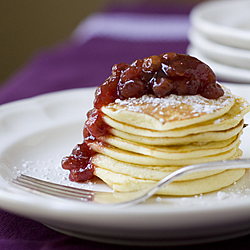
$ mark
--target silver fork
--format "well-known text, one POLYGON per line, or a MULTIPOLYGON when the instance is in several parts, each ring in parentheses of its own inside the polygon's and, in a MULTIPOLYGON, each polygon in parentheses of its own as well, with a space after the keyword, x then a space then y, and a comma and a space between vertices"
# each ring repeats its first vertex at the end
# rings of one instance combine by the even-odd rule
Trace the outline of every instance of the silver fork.
POLYGON ((114 205, 118 207, 122 207, 134 205, 142 202, 146 200, 155 194, 164 186, 172 182, 183 175, 201 171, 220 169, 250 168, 250 158, 244 158, 246 159, 228 160, 191 165, 181 168, 175 171, 158 182, 150 188, 131 192, 127 192, 123 193, 119 192, 104 192, 94 191, 83 189, 66 186, 48 182, 24 175, 23 174, 12 180, 12 183, 17 186, 32 192, 37 193, 41 193, 54 196, 65 198, 74 199, 87 202, 92 202, 104 204, 110 204, 114 205))

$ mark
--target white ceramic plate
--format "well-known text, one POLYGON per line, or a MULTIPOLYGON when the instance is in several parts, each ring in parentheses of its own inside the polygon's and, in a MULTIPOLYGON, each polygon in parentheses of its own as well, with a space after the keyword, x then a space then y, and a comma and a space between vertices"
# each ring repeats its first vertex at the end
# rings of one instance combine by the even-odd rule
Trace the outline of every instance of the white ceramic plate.
MULTIPOLYGON (((189 31, 189 39, 193 47, 197 48, 199 50, 207 57, 219 63, 234 67, 246 69, 250 70, 250 50, 247 50, 231 47, 216 43, 210 40, 205 37, 199 32, 193 29, 189 31)), ((250 11, 249 14, 250 16, 250 11)))
MULTIPOLYGON (((40 195, 24 191, 11 185, 9 180, 21 172, 52 181, 65 184, 70 184, 67 178, 68 172, 61 169, 60 162, 61 158, 70 153, 73 146, 77 143, 82 141, 82 130, 85 114, 92 106, 93 89, 79 89, 49 94, 0 106, 0 208, 41 222, 56 230, 78 237, 106 242, 134 245, 180 245, 189 243, 208 242, 221 239, 226 239, 250 233, 250 177, 248 172, 241 181, 230 187, 211 194, 192 197, 174 198, 164 198, 155 197, 145 203, 124 209, 119 209, 95 204, 40 195)), ((250 138, 250 130, 246 129, 243 137, 242 148, 244 152, 244 157, 250 157, 250 148, 246 146, 250 138)), ((93 181, 85 184, 71 184, 77 186, 84 186, 92 189, 109 190, 105 184, 93 181)), ((250 88, 246 85, 241 86, 233 84, 229 86, 237 93, 248 98, 250 88)), ((248 116, 245 121, 249 122, 248 116)))
POLYGON ((223 79, 224 81, 235 82, 246 83, 250 83, 250 69, 247 69, 239 68, 217 62, 208 57, 200 50, 196 47, 191 46, 190 44, 187 49, 187 53, 192 56, 196 57, 210 66, 217 76, 219 78, 223 79))
POLYGON ((190 15, 191 25, 200 32, 209 38, 209 39, 225 45, 232 46, 245 49, 250 49, 250 1, 246 0, 231 1, 227 1, 210 1, 198 4, 191 12, 190 15))

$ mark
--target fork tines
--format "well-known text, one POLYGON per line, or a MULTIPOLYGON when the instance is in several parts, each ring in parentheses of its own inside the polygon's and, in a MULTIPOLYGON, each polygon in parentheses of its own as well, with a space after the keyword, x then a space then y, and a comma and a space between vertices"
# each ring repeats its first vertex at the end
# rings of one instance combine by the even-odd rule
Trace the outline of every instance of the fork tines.
POLYGON ((21 174, 21 175, 11 181, 14 183, 14 184, 25 189, 33 192, 36 193, 36 192, 64 198, 78 199, 84 201, 92 201, 94 197, 94 192, 90 190, 83 189, 57 184, 35 178, 21 174))

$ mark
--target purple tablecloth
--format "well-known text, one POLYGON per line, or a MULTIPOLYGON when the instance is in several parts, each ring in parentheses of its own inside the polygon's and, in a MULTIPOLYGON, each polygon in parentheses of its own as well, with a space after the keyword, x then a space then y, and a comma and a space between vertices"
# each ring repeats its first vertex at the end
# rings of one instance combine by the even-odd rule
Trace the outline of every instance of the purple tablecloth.
MULTIPOLYGON (((143 5, 139 4, 132 7, 128 5, 124 6, 113 6, 104 12, 92 16, 79 25, 68 40, 55 47, 41 51, 35 55, 28 63, 8 80, 4 84, 0 90, 0 104, 49 92, 73 88, 95 86, 99 85, 109 76, 112 65, 121 62, 131 63, 135 59, 166 52, 174 51, 178 53, 185 53, 188 42, 187 36, 188 24, 188 16, 191 6, 179 5, 143 5)), ((63 250, 90 249, 117 249, 115 245, 104 244, 73 238, 54 231, 37 222, 11 214, 0 209, 0 250, 19 250, 40 249, 47 250, 58 249, 63 250)), ((250 243, 250 235, 239 238, 215 243, 191 246, 171 247, 166 249, 208 249, 249 249, 250 243)), ((119 249, 128 249, 124 246, 119 246, 119 249)), ((138 249, 138 247, 129 247, 129 249, 138 249)))
POLYGON ((151 8, 148 6, 136 6, 132 7, 134 8, 114 6, 104 13, 98 13, 87 19, 73 32, 72 37, 61 44, 53 48, 38 52, 23 68, 8 80, 0 90, 0 104, 49 92, 73 88, 95 86, 99 85, 110 75, 112 66, 116 63, 124 62, 131 63, 138 58, 143 58, 155 54, 174 51, 178 53, 185 53, 188 42, 186 33, 188 26, 188 9, 183 6, 155 6, 151 8))

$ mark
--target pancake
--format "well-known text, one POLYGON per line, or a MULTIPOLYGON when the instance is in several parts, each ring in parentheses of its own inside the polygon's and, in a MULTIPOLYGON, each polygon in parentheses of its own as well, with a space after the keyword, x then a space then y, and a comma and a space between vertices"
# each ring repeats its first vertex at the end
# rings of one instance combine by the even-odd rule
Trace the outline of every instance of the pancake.
POLYGON ((95 142, 90 142, 89 145, 94 151, 108 156, 117 160, 124 162, 145 165, 186 165, 195 164, 214 161, 218 161, 230 158, 234 155, 236 151, 239 146, 240 142, 239 142, 231 149, 225 152, 213 155, 206 156, 202 157, 191 158, 185 159, 164 159, 140 154, 127 151, 114 147, 110 145, 106 145, 102 142, 94 141, 95 142))
MULTIPOLYGON (((250 111, 250 106, 244 98, 240 97, 235 97, 235 103, 231 109, 228 112, 221 116, 211 120, 196 124, 195 124, 181 128, 179 128, 163 131, 158 131, 151 129, 146 129, 136 126, 132 126, 128 118, 126 119, 126 123, 119 122, 107 116, 103 117, 104 121, 111 127, 124 132, 136 135, 139 135, 147 137, 182 137, 187 135, 213 131, 220 131, 230 129, 238 125, 243 118, 245 114, 250 111)), ((112 128, 111 132, 112 134, 112 128)))
MULTIPOLYGON (((183 165, 172 166, 170 165, 160 166, 154 165, 156 166, 149 166, 122 162, 101 154, 97 154, 92 158, 92 162, 98 169, 102 169, 110 171, 114 173, 121 174, 126 176, 130 176, 134 178, 140 179, 153 180, 158 181, 162 179, 166 176, 179 169, 183 167, 183 165)), ((213 175, 225 171, 225 170, 222 169, 218 170, 205 171, 194 173, 180 177, 177 181, 190 180, 197 179, 213 175)), ((103 177, 104 182, 105 181, 106 177, 103 177)))
POLYGON ((179 160, 182 159, 197 158, 211 155, 215 155, 230 150, 236 146, 240 138, 240 134, 223 141, 214 141, 206 143, 199 144, 195 143, 196 144, 190 144, 174 146, 150 146, 145 144, 141 144, 125 140, 117 137, 111 136, 104 137, 103 140, 108 144, 117 148, 136 153, 151 156, 156 158, 167 159, 175 159, 179 160))
POLYGON ((181 137, 153 137, 138 135, 136 135, 124 132, 114 128, 110 129, 110 133, 117 137, 121 138, 127 141, 135 142, 143 144, 152 145, 164 146, 177 145, 183 145, 193 143, 201 144, 206 143, 212 141, 221 141, 226 140, 236 135, 242 131, 244 124, 244 120, 242 119, 239 124, 236 125, 236 126, 229 129, 218 131, 213 131, 195 134, 191 134, 181 137))
POLYGON ((228 89, 224 89, 224 95, 217 99, 207 99, 200 95, 186 95, 182 96, 173 94, 160 98, 149 95, 145 95, 139 98, 131 98, 124 100, 117 99, 115 102, 101 108, 102 112, 111 118, 117 121, 134 126, 154 130, 161 131, 184 127, 195 124, 218 118, 228 112, 235 102, 235 98, 228 89))
MULTIPOLYGON (((211 192, 219 190, 232 184, 242 178, 245 173, 245 169, 234 169, 232 170, 227 170, 217 174, 210 176, 202 178, 189 181, 184 181, 174 182, 167 185, 158 191, 157 194, 165 195, 180 196, 189 196, 198 194, 211 192)), ((113 189, 119 192, 129 192, 148 188, 156 184, 156 181, 148 180, 133 178, 133 177, 115 173, 110 171, 99 168, 96 168, 95 175, 102 179, 113 189)))

